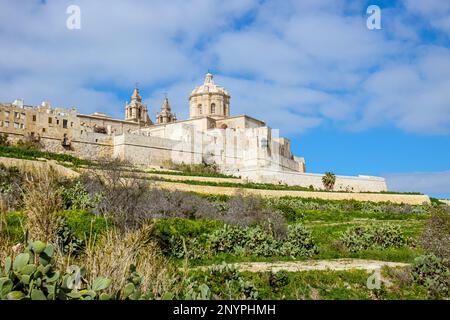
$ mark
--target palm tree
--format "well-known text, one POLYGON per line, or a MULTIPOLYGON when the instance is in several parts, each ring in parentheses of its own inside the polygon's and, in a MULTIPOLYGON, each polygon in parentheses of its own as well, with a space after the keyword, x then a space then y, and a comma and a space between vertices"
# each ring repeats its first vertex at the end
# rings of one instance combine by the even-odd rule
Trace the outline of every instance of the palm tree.
POLYGON ((326 172, 322 178, 322 182, 326 190, 332 190, 336 181, 336 175, 331 172, 326 172))

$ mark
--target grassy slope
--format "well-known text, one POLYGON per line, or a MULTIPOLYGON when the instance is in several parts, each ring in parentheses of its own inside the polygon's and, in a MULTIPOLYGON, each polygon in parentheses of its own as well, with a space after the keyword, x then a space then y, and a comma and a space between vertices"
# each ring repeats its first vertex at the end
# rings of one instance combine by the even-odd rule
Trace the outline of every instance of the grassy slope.
MULTIPOLYGON (((244 278, 252 282, 256 287, 261 299, 426 299, 427 295, 424 287, 419 286, 405 287, 400 284, 391 276, 387 275, 385 270, 384 275, 393 285, 389 287, 384 286, 379 290, 369 290, 365 284, 369 275, 366 271, 309 271, 288 273, 288 280, 286 284, 280 285, 269 285, 269 273, 240 273, 244 278)), ((326 259, 350 257, 389 261, 411 262, 420 253, 419 249, 407 248, 380 250, 368 250, 355 253, 343 252, 336 249, 333 244, 343 231, 351 225, 372 223, 390 223, 400 225, 407 236, 417 240, 429 214, 410 214, 380 213, 356 211, 349 212, 326 210, 296 210, 295 215, 290 217, 290 223, 302 222, 312 230, 312 234, 319 248, 319 253, 312 259, 326 259)), ((68 224, 78 237, 82 238, 89 234, 92 228, 94 234, 99 234, 108 228, 109 222, 103 219, 82 211, 73 210, 60 213, 66 217, 68 224)), ((217 264, 223 261, 229 262, 252 261, 270 261, 293 260, 288 257, 244 257, 222 254, 209 259, 193 260, 189 261, 191 266, 217 264)), ((198 225, 197 221, 187 220, 179 225, 188 236, 196 236, 220 227, 220 222, 206 221, 198 225)), ((26 215, 19 213, 8 213, 8 234, 18 241, 24 240, 22 226, 26 215)), ((158 222, 163 229, 174 228, 178 222, 174 220, 165 220, 158 222)), ((203 278, 204 274, 200 271, 192 273, 196 277, 203 278)), ((181 260, 171 259, 173 263, 180 264, 181 260)))

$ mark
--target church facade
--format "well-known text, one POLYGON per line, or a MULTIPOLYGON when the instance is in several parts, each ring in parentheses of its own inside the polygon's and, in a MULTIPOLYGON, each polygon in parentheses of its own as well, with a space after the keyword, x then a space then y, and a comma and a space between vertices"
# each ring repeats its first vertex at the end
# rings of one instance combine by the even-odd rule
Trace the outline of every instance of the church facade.
MULTIPOLYGON (((123 120, 114 119, 103 113, 96 113, 89 115, 79 114, 75 109, 51 107, 47 101, 38 106, 26 106, 22 100, 0 104, 0 133, 7 134, 10 140, 28 139, 40 142, 45 149, 53 152, 68 153, 82 158, 93 159, 104 157, 115 157, 129 161, 137 166, 163 166, 169 162, 191 164, 215 164, 222 172, 235 175, 256 182, 277 183, 309 187, 322 188, 322 174, 307 173, 304 158, 293 156, 289 140, 279 136, 279 132, 267 126, 265 122, 246 115, 230 115, 230 95, 227 90, 216 84, 212 73, 207 73, 203 84, 195 88, 189 96, 189 119, 178 120, 170 105, 169 98, 165 96, 161 109, 153 123, 148 114, 148 107, 144 104, 137 86, 133 91, 130 102, 125 104, 125 116, 123 120)), ((385 192, 387 188, 384 178, 368 176, 337 176, 335 190, 385 192)))

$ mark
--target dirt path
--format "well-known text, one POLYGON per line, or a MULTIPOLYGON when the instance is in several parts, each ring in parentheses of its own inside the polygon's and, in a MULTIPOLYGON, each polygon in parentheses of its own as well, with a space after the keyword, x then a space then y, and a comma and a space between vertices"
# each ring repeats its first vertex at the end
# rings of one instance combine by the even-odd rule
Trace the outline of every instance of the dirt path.
MULTIPOLYGON (((271 271, 275 272, 283 270, 288 272, 292 272, 316 270, 329 270, 333 271, 358 270, 365 270, 372 271, 386 266, 391 267, 404 267, 409 265, 405 263, 389 262, 373 260, 355 259, 337 259, 333 260, 319 260, 297 261, 264 262, 251 262, 235 263, 231 265, 235 266, 239 271, 258 272, 267 272, 271 271)), ((204 270, 212 266, 204 266, 199 268, 204 270)))

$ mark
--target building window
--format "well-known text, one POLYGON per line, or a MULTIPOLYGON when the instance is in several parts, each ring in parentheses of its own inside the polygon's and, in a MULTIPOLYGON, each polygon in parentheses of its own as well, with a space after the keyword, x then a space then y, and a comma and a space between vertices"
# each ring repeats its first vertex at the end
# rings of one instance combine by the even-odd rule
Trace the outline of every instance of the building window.
POLYGON ((50 116, 48 119, 48 123, 51 124, 52 124, 52 119, 50 116))
POLYGON ((68 126, 68 120, 67 119, 63 119, 63 128, 67 128, 68 126))
POLYGON ((58 119, 57 118, 56 123, 58 126, 60 121, 58 119))
POLYGON ((211 114, 215 114, 216 108, 216 107, 215 103, 212 103, 211 106, 211 114))
POLYGON ((32 120, 35 121, 36 121, 36 115, 33 115, 32 120))
POLYGON ((26 119, 26 114, 25 113, 21 113, 21 119, 25 119, 24 120, 26 119))
POLYGON ((23 129, 25 129, 25 125, 22 123, 21 125, 20 123, 20 128, 23 129))
POLYGON ((198 106, 198 114, 201 115, 202 113, 202 106, 200 103, 198 106))
POLYGON ((46 132, 46 128, 42 128, 42 132, 45 133, 46 132))
POLYGON ((71 122, 71 127, 73 127, 73 122, 71 122))
POLYGON ((4 121, 4 127, 9 127, 9 121, 4 121))
POLYGON ((10 114, 10 112, 9 111, 5 111, 4 113, 5 117, 9 118, 10 114))
POLYGON ((19 113, 18 112, 14 112, 14 118, 19 118, 19 113))
POLYGON ((20 128, 20 124, 16 122, 14 122, 13 126, 15 126, 13 127, 17 129, 20 128))

